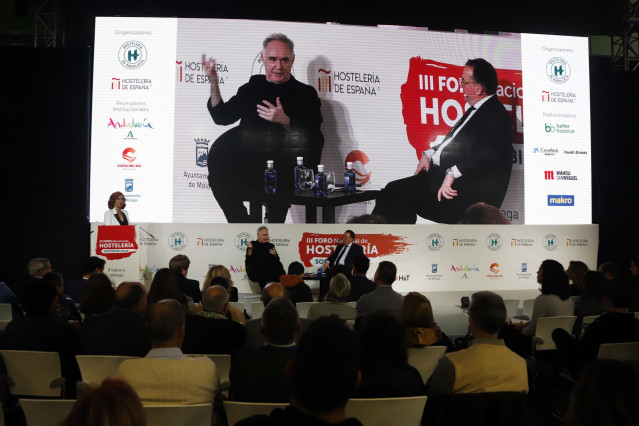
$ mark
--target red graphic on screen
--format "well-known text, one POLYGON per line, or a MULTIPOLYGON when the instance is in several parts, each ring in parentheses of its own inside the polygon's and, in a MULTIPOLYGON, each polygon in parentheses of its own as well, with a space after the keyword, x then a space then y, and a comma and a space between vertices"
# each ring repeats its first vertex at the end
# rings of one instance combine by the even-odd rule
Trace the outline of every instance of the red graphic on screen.
POLYGON ((130 225, 128 226, 99 226, 98 231, 96 247, 96 254, 103 256, 110 260, 122 259, 130 256, 138 250, 138 246, 136 240, 135 226, 130 225))
MULTIPOLYGON (((303 264, 308 267, 317 266, 320 264, 313 264, 312 260, 316 258, 324 259, 330 256, 338 244, 342 244, 342 238, 343 234, 332 234, 304 233, 301 240, 298 245, 299 249, 300 258, 303 264)), ((362 246, 367 257, 372 258, 400 254, 407 251, 410 244, 404 241, 407 237, 388 234, 358 234, 354 242, 362 246)))
POLYGON ((344 164, 344 168, 346 168, 346 162, 353 162, 353 170, 356 176, 356 183, 362 185, 366 184, 370 179, 372 172, 368 172, 366 166, 370 160, 368 156, 362 151, 358 150, 354 150, 349 153, 346 157, 344 164))
MULTIPOLYGON (((421 153, 429 148, 431 143, 440 135, 446 135, 467 108, 460 83, 463 66, 443 63, 419 57, 410 58, 407 82, 401 86, 402 112, 409 142, 415 148, 417 159, 421 158, 421 153)), ((499 83, 497 97, 511 115, 515 134, 514 143, 523 144, 523 103, 522 74, 520 70, 496 69, 499 83)))

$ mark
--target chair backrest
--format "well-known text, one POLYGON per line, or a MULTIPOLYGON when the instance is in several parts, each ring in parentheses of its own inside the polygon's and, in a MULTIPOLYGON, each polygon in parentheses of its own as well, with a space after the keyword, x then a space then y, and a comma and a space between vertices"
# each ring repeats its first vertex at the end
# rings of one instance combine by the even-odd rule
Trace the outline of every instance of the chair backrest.
POLYGON ((262 290, 260 287, 258 282, 252 281, 249 278, 249 289, 250 289, 252 294, 261 294, 262 290))
POLYGON ((1 355, 7 370, 7 374, 10 382, 9 392, 14 395, 31 396, 55 397, 60 398, 63 393, 64 379, 61 374, 61 368, 59 356, 57 352, 24 351, 6 350, 0 350, 1 355))
POLYGON ((308 318, 308 313, 311 307, 312 306, 319 302, 297 302, 296 307, 297 311, 300 318, 308 318))
POLYGON ((353 417, 358 419, 361 423, 367 426, 383 426, 387 425, 400 426, 420 426, 426 402, 428 396, 418 396, 416 397, 392 398, 356 399, 349 399, 346 405, 346 414, 347 418, 353 417))
POLYGON ((525 315, 529 318, 531 318, 535 299, 527 299, 523 301, 523 305, 522 314, 525 315))
POLYGON ((0 331, 4 331, 6 327, 12 320, 0 320, 0 331))
POLYGON ((231 355, 225 354, 185 354, 189 357, 208 357, 215 363, 217 371, 222 389, 225 390, 230 388, 230 377, 231 359, 231 355))
POLYGON ((6 320, 11 321, 13 316, 12 313, 12 308, 11 304, 7 303, 0 303, 0 320, 6 320))
POLYGON ((512 318, 517 312, 520 301, 521 300, 515 299, 504 299, 504 303, 506 307, 507 312, 507 316, 508 318, 512 318))
POLYGON ((355 301, 350 301, 352 302, 347 302, 347 303, 355 308, 356 308, 357 302, 355 301))
POLYGON ((490 393, 450 394, 429 399, 424 414, 424 424, 430 426, 466 425, 481 426, 531 426, 532 422, 528 413, 526 394, 515 392, 492 392, 490 393))
POLYGON ((284 408, 289 405, 285 403, 254 403, 230 401, 224 401, 224 406, 226 413, 228 424, 229 426, 233 426, 238 422, 244 419, 255 415, 264 414, 268 415, 274 408, 284 408))
POLYGON ((582 327, 584 328, 595 322, 593 321, 600 317, 600 315, 593 315, 591 316, 584 316, 582 320, 582 327))
POLYGON ((639 342, 626 342, 624 343, 608 343, 600 345, 598 353, 598 359, 611 359, 623 361, 639 361, 639 342))
POLYGON ((413 348, 408 348, 408 363, 417 369, 421 374, 423 382, 426 383, 432 374, 439 361, 445 354, 447 348, 444 346, 427 346, 429 347, 413 348))
POLYGON ((121 363, 126 360, 138 358, 139 357, 125 356, 114 356, 92 355, 76 355, 76 359, 80 370, 83 382, 88 384, 91 383, 95 383, 99 385, 105 378, 117 375, 118 369, 121 363))
POLYGON ((634 312, 634 314, 635 318, 639 319, 639 312, 634 312))
POLYGON ((554 317, 546 317, 538 318, 537 320, 535 337, 533 339, 533 345, 534 351, 555 350, 556 346, 552 338, 552 333, 555 329, 560 328, 564 329, 569 333, 571 333, 577 317, 575 316, 556 316, 554 317))
POLYGON ((261 318, 262 314, 264 310, 264 306, 262 302, 260 301, 258 302, 252 302, 251 305, 251 318, 254 319, 261 318))
POLYGON ((245 303, 243 302, 229 302, 230 306, 232 306, 237 309, 243 312, 245 308, 245 303))
POLYGON ((212 423, 213 407, 211 404, 198 404, 194 405, 143 405, 147 420, 147 425, 152 426, 210 426, 212 423))
POLYGON ((19 403, 22 408, 26 418, 28 426, 45 426, 58 425, 67 417, 77 400, 47 399, 24 399, 20 398, 19 403))

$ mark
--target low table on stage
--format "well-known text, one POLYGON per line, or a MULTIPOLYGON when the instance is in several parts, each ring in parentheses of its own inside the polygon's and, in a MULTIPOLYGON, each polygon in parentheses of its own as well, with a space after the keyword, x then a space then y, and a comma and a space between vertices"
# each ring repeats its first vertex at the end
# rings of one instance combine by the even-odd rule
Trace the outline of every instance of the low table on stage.
MULTIPOLYGON (((353 194, 347 194, 342 190, 338 190, 328 193, 326 197, 317 197, 312 189, 306 191, 297 191, 292 195, 291 202, 292 205, 304 205, 306 213, 306 223, 317 223, 317 207, 322 207, 322 223, 335 223, 335 207, 345 205, 376 199, 379 190, 358 190, 353 194)), ((258 223, 262 223, 262 204, 266 202, 275 195, 262 192, 255 192, 250 194, 249 198, 250 208, 250 217, 253 222, 258 223)))

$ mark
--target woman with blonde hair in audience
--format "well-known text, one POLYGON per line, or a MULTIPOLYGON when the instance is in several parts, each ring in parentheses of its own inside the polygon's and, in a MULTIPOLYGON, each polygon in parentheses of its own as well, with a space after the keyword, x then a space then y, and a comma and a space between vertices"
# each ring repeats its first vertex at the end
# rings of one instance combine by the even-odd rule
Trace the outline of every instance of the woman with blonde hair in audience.
POLYGON ((400 316, 400 320, 406 328, 405 333, 405 339, 407 347, 442 346, 447 346, 447 352, 455 351, 456 348, 452 341, 444 334, 434 320, 434 316, 431 304, 427 297, 417 292, 410 292, 404 298, 404 302, 400 316))
POLYGON ((328 293, 324 302, 315 304, 310 307, 307 317, 309 321, 325 316, 335 315, 347 321, 351 320, 354 321, 357 316, 357 312, 354 306, 348 304, 347 300, 350 293, 350 282, 344 274, 338 272, 330 281, 328 293))
POLYGON ((237 302, 239 297, 238 296, 238 291, 234 284, 229 270, 225 266, 221 265, 213 265, 208 271, 204 281, 202 290, 202 294, 211 286, 211 282, 213 278, 220 276, 226 279, 229 286, 228 291, 229 289, 230 302, 237 302))
POLYGON ((67 418, 59 426, 143 426, 147 425, 146 416, 142 404, 135 390, 123 380, 115 378, 106 378, 99 387, 92 385, 85 388, 73 407, 67 418))

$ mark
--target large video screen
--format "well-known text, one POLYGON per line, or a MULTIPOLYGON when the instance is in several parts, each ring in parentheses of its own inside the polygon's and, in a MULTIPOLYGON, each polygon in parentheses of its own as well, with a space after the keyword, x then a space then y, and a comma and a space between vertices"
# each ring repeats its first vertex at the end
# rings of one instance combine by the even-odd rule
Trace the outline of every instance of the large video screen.
MULTIPOLYGON (((359 190, 379 190, 391 182, 414 175, 423 152, 448 142, 446 136, 469 108, 464 91, 474 83, 461 78, 468 58, 484 58, 497 70, 498 84, 495 96, 506 110, 513 130, 512 151, 486 151, 484 142, 468 143, 462 160, 481 171, 475 174, 460 166, 451 188, 463 193, 464 176, 481 188, 483 176, 493 171, 496 156, 507 156, 511 166, 499 208, 515 224, 591 224, 590 98, 587 38, 528 34, 487 35, 437 32, 410 28, 370 27, 266 21, 201 19, 105 17, 96 19, 91 136, 90 221, 102 222, 111 192, 123 192, 131 222, 200 223, 224 223, 228 221, 217 197, 237 195, 246 190, 243 178, 250 177, 252 188, 263 188, 266 162, 257 162, 246 153, 281 149, 278 138, 282 134, 291 148, 293 163, 277 160, 274 167, 281 183, 293 176, 295 156, 299 144, 307 143, 293 131, 301 126, 300 111, 319 107, 321 140, 312 142, 318 162, 334 174, 338 188, 344 181, 345 163, 352 162, 359 190), (252 135, 247 142, 234 139, 243 134, 241 121, 224 118, 214 122, 207 106, 212 87, 201 58, 215 59, 219 92, 225 105, 243 103, 258 77, 270 71, 262 56, 264 39, 272 33, 282 33, 295 43, 290 74, 299 84, 299 102, 284 100, 279 110, 275 98, 266 104, 269 111, 284 111, 293 118, 280 132, 252 135), (210 183, 219 191, 214 195, 210 183)), ((334 219, 339 224, 354 216, 372 212, 378 201, 374 199, 337 206, 334 219)), ((286 223, 305 223, 305 206, 293 205, 286 214, 286 223)), ((421 199, 427 196, 417 187, 408 198, 421 199)), ((418 218, 418 223, 432 223, 432 218, 418 218)), ((445 164, 446 150, 442 148, 440 163, 445 164)), ((469 130, 473 121, 472 114, 464 125, 469 130)))

